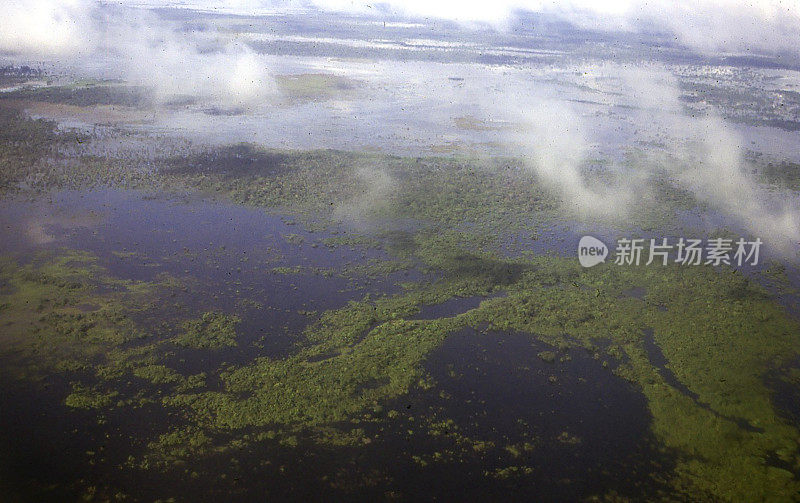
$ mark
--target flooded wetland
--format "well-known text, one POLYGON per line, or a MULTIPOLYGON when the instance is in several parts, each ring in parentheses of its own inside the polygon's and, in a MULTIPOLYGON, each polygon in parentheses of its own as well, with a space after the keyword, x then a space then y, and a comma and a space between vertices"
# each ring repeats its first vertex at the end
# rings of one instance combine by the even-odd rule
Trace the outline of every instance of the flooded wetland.
MULTIPOLYGON (((0 500, 6 501, 732 501, 800 501, 800 198, 800 58, 790 49, 744 56, 732 48, 711 50, 673 25, 676 34, 604 27, 570 18, 568 11, 511 9, 508 20, 454 19, 425 11, 353 11, 314 1, 297 9, 193 6, 154 2, 111 4, 78 0, 68 7, 37 0, 40 8, 17 18, 80 27, 85 37, 66 31, 32 41, 0 35, 0 236, 0 500), (703 260, 680 260, 696 238, 703 260), (641 239, 641 261, 623 244, 641 239)), ((790 47, 796 31, 781 22, 776 29, 790 47)))

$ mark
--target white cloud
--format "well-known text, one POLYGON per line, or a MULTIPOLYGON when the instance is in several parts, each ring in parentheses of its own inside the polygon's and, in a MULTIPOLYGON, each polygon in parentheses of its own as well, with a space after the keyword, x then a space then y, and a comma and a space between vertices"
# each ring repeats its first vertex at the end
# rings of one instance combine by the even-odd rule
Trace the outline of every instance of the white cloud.
POLYGON ((0 17, 0 51, 37 56, 71 56, 91 49, 98 33, 92 18, 93 3, 82 0, 31 0, 15 1, 3 1, 0 17))
POLYGON ((594 69, 595 73, 611 85, 615 92, 606 94, 620 105, 632 108, 629 116, 635 126, 635 140, 641 144, 665 143, 664 149, 648 149, 634 166, 605 166, 602 177, 590 178, 582 171, 597 139, 592 137, 588 121, 577 113, 566 103, 552 97, 537 96, 535 91, 513 97, 507 94, 501 108, 495 102, 486 104, 486 110, 523 125, 522 129, 508 133, 506 142, 512 153, 528 160, 526 166, 561 194, 566 206, 581 215, 619 219, 633 219, 639 205, 653 198, 655 179, 665 174, 682 188, 689 191, 700 201, 740 223, 754 235, 763 239, 777 252, 795 254, 800 237, 800 203, 785 193, 770 191, 760 185, 751 173, 744 159, 741 138, 715 113, 691 115, 683 111, 677 78, 657 65, 635 68, 606 64, 594 69))
POLYGON ((104 6, 92 0, 30 0, 11 3, 0 19, 0 51, 25 57, 55 61, 72 69, 97 68, 109 77, 120 78, 152 89, 157 99, 161 101, 180 96, 198 96, 212 103, 233 107, 250 106, 276 94, 276 87, 265 59, 232 38, 219 37, 214 41, 219 49, 214 51, 200 50, 208 41, 193 32, 179 31, 147 10, 104 6))

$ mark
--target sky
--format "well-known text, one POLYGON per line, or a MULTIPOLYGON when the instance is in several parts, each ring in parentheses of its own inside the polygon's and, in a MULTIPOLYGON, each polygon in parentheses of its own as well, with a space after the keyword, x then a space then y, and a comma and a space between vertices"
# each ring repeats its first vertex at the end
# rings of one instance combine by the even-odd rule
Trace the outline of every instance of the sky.
MULTIPOLYGON (((466 26, 488 26, 501 30, 508 28, 516 13, 523 12, 546 13, 585 28, 632 31, 656 30, 674 35, 677 41, 703 53, 733 52, 737 53, 788 54, 796 58, 800 57, 800 0, 762 0, 754 1, 732 0, 611 0, 603 1, 581 0, 503 0, 481 1, 446 0, 393 0, 374 2, 362 0, 234 0, 225 2, 210 0, 117 0, 114 5, 200 8, 245 14, 308 9, 369 15, 385 18, 410 17, 445 19, 462 23, 466 26)), ((4 15, 0 19, 0 51, 36 54, 73 54, 90 49, 103 34, 96 14, 98 3, 94 0, 2 0, 4 15)))

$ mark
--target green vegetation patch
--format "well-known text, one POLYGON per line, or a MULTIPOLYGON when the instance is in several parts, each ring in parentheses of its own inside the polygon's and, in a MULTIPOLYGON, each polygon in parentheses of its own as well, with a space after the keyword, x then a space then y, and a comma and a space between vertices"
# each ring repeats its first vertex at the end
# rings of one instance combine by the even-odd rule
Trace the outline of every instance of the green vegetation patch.
POLYGON ((238 316, 231 316, 218 312, 206 312, 198 319, 185 322, 183 326, 183 332, 174 339, 175 344, 200 349, 216 349, 224 347, 231 347, 236 345, 236 327, 241 321, 238 316))
POLYGON ((134 107, 146 105, 151 103, 150 95, 144 87, 132 86, 110 83, 98 83, 88 82, 71 85, 25 88, 0 94, 0 99, 11 100, 18 100, 22 99, 78 106, 110 105, 134 107))
MULTIPOLYGON (((302 342, 290 356, 274 358, 255 355, 251 360, 208 369, 206 374, 184 375, 168 363, 175 344, 197 352, 235 346, 238 315, 211 311, 190 319, 174 319, 177 336, 148 338, 130 319, 130 313, 146 307, 157 285, 128 284, 106 277, 90 255, 75 253, 41 257, 21 268, 6 260, 1 271, 15 292, 0 299, 18 347, 36 348, 28 354, 46 367, 95 375, 97 381, 77 380, 64 402, 70 407, 101 411, 105 408, 155 406, 174 411, 183 423, 151 441, 150 448, 130 466, 162 468, 203 456, 221 456, 248 435, 271 432, 282 446, 292 448, 298 435, 332 445, 367 445, 370 436, 330 428, 365 416, 370 421, 392 420, 396 413, 384 412, 384 405, 414 389, 436 391, 423 369, 426 358, 454 331, 464 327, 524 332, 558 349, 540 353, 539 358, 558 366, 558 354, 571 347, 585 348, 604 360, 619 362, 607 368, 635 384, 646 397, 656 437, 677 456, 674 487, 721 500, 790 499, 800 488, 794 473, 800 469, 798 428, 776 410, 764 377, 777 368, 791 367, 800 352, 799 326, 764 289, 731 269, 704 267, 623 267, 610 264, 584 270, 573 260, 541 256, 507 259, 483 252, 466 251, 457 233, 418 233, 396 251, 441 272, 438 281, 411 285, 392 296, 367 296, 340 309, 323 312, 305 330, 302 342), (488 296, 477 307, 450 317, 431 320, 413 319, 422 306, 475 295, 488 296), (132 377, 149 384, 132 394, 120 385, 132 377), (644 339, 649 330, 666 363, 658 361, 644 339), (125 286, 122 292, 97 294, 94 284, 125 286), (623 294, 633 287, 647 292, 642 299, 623 294), (85 304, 104 307, 85 313, 74 308, 85 304), (220 384, 206 388, 208 376, 220 384), (682 384, 677 387, 665 376, 671 375, 682 384)), ((459 448, 444 449, 438 456, 416 453, 421 463, 448 462, 481 448, 481 439, 463 439, 459 448)), ((526 469, 513 464, 485 476, 501 478, 525 476, 526 469)), ((508 457, 520 456, 528 447, 511 444, 502 448, 508 457)), ((434 421, 426 427, 434 437, 441 428, 434 421)), ((570 446, 578 441, 568 435, 558 441, 570 446)))

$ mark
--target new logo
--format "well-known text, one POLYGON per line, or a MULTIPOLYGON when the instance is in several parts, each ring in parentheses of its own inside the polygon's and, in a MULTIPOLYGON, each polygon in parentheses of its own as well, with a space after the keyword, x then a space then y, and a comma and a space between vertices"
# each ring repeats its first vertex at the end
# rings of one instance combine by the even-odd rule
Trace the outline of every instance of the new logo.
POLYGON ((591 236, 585 236, 580 239, 578 246, 578 256, 580 264, 584 267, 592 267, 602 262, 604 262, 609 253, 608 247, 603 242, 596 238, 591 236))

